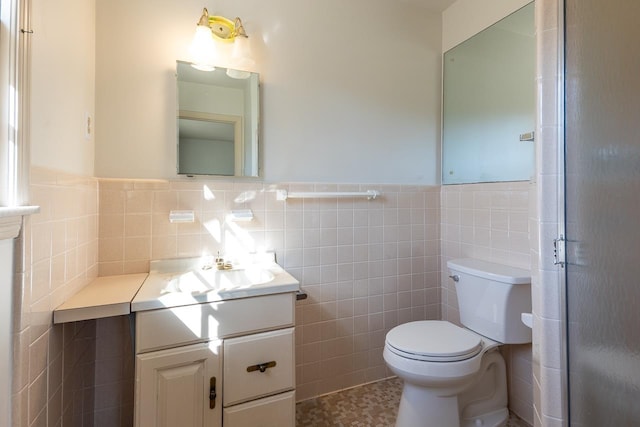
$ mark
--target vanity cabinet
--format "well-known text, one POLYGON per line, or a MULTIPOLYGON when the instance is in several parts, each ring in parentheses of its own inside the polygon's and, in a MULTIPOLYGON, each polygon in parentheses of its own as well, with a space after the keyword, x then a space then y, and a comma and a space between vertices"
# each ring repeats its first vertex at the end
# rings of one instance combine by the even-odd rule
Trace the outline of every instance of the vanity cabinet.
POLYGON ((139 427, 158 426, 201 427, 236 426, 291 427, 295 426, 294 293, 276 294, 136 312, 136 360, 135 425, 139 427))
POLYGON ((204 343, 138 355, 136 359, 136 380, 139 385, 136 398, 137 426, 180 426, 217 427, 221 425, 221 406, 217 394, 218 382, 222 373, 221 341, 217 340, 204 343))

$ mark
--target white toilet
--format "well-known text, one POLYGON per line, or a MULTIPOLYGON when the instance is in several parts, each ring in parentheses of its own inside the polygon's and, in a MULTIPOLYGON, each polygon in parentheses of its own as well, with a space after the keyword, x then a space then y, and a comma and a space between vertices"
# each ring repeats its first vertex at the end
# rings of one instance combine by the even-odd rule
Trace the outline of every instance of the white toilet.
POLYGON ((416 321, 397 326, 387 333, 383 355, 390 369, 403 380, 404 384, 396 425, 400 427, 495 427, 505 425, 508 419, 506 370, 504 360, 498 350, 500 344, 518 344, 531 342, 531 330, 521 322, 521 313, 531 311, 530 271, 474 259, 458 259, 447 262, 451 279, 455 281, 462 328, 446 321, 416 321))

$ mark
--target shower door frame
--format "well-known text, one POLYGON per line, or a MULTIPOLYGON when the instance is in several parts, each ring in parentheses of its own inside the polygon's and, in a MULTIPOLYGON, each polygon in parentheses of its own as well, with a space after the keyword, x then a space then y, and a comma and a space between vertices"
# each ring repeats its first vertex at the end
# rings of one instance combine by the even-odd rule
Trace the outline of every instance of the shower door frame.
POLYGON ((561 387, 563 393, 562 400, 562 407, 564 415, 563 424, 569 426, 571 421, 570 408, 569 363, 569 354, 568 313, 566 251, 566 183, 566 129, 565 125, 566 113, 565 106, 566 100, 565 96, 566 36, 566 0, 557 0, 558 26, 559 24, 557 39, 558 61, 557 98, 558 102, 557 109, 558 122, 557 133, 557 143, 556 147, 558 162, 557 196, 558 224, 558 242, 562 251, 556 253, 558 265, 562 268, 559 277, 560 301, 562 319, 560 356, 563 368, 561 387))

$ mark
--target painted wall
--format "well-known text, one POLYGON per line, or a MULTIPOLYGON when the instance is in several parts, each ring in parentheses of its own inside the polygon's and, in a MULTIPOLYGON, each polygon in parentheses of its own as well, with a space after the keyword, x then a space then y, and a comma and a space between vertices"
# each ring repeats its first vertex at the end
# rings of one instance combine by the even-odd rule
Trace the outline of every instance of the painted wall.
MULTIPOLYGON (((439 180, 439 150, 441 43, 440 15, 406 3, 330 0, 322 2, 231 0, 217 2, 210 12, 243 19, 256 61, 255 71, 262 73, 262 137, 264 176, 267 181, 278 181, 437 184, 439 180)), ((161 8, 154 1, 97 0, 97 101, 96 174, 101 177, 174 178, 175 162, 175 60, 189 60, 188 49, 203 4, 194 0, 163 2, 161 8)))
POLYGON ((33 0, 31 4, 31 25, 32 29, 30 122, 31 180, 29 202, 42 208, 39 213, 27 218, 17 248, 16 263, 21 266, 15 282, 13 302, 13 337, 14 354, 12 392, 14 426, 57 425, 93 425, 94 403, 89 392, 94 382, 93 367, 95 356, 95 322, 79 322, 65 325, 52 325, 52 310, 97 276, 97 182, 94 178, 94 144, 92 135, 85 137, 85 115, 95 116, 95 0, 63 0, 59 1, 33 0))
POLYGON ((442 13, 442 52, 445 52, 513 12, 531 2, 533 0, 493 0, 489 1, 465 0, 459 0, 454 3, 442 13))
POLYGON ((87 114, 95 118, 95 1, 65 0, 54 2, 43 0, 32 0, 32 27, 34 31, 32 38, 31 96, 31 156, 33 165, 88 176, 94 175, 94 135, 85 136, 87 114))

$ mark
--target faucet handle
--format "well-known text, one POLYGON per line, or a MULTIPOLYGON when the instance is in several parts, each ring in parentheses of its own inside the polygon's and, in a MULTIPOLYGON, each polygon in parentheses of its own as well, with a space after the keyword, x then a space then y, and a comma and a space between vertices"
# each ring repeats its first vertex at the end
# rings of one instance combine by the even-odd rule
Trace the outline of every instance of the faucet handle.
POLYGON ((230 263, 226 262, 218 262, 217 265, 217 269, 220 270, 231 270, 233 267, 234 266, 230 263))

